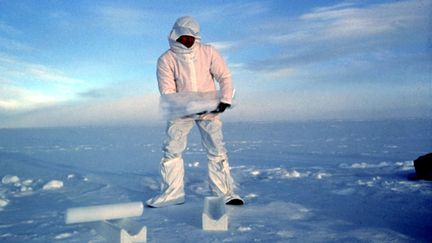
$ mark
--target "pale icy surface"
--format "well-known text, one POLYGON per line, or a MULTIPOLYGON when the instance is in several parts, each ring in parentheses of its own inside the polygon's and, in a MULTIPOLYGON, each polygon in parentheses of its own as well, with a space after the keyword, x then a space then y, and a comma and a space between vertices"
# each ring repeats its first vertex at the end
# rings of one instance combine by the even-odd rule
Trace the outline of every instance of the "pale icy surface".
MULTIPOLYGON (((432 242, 432 181, 412 180, 415 171, 411 160, 432 151, 431 120, 407 120, 403 121, 321 122, 286 123, 225 123, 224 132, 233 174, 238 183, 239 192, 247 202, 243 207, 226 206, 229 219, 228 232, 203 232, 201 219, 204 198, 211 195, 208 187, 206 158, 196 128, 191 134, 188 148, 184 155, 186 174, 186 203, 175 207, 156 209, 147 208, 136 221, 147 226, 147 237, 150 242, 401 242, 432 242)), ((105 204, 144 201, 159 192, 158 172, 165 127, 161 126, 143 127, 29 129, 0 129, 0 242, 104 242, 102 237, 98 235, 91 224, 64 224, 66 208, 105 204)))

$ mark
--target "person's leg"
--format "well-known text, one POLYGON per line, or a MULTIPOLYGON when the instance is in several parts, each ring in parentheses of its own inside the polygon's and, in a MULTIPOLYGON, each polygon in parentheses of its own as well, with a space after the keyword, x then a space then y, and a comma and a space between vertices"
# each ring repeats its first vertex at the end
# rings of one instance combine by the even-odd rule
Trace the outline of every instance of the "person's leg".
POLYGON ((181 156, 187 145, 187 137, 194 124, 193 119, 178 119, 168 122, 166 131, 167 137, 163 146, 164 156, 161 161, 160 166, 160 171, 162 183, 161 184, 161 194, 147 201, 147 205, 151 207, 162 207, 184 203, 184 163, 181 156))
POLYGON ((201 135, 203 146, 207 150, 208 162, 208 172, 211 190, 217 195, 224 197, 226 203, 240 205, 244 203, 242 199, 234 193, 234 182, 231 176, 227 153, 223 142, 222 127, 222 122, 218 119, 214 119, 212 120, 198 120, 197 123, 201 135))

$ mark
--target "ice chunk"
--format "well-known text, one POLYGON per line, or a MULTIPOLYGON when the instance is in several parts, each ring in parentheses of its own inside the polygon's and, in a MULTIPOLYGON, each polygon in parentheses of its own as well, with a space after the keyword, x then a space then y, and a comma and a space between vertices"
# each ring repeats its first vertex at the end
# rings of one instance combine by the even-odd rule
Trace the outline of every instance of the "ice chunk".
POLYGON ((93 206, 85 207, 71 208, 67 209, 66 216, 66 224, 106 220, 123 218, 141 216, 143 212, 144 207, 142 202, 132 202, 130 203, 112 204, 93 206))
POLYGON ((296 178, 301 177, 301 175, 298 171, 294 170, 291 174, 291 177, 295 177, 296 178))
POLYGON ((21 183, 25 186, 31 186, 33 182, 33 180, 31 179, 26 179, 28 180, 25 180, 21 183))
POLYGON ((236 229, 240 232, 247 232, 252 230, 252 228, 248 226, 241 226, 236 229))
POLYGON ((215 91, 213 92, 187 92, 177 93, 162 95, 160 99, 160 105, 165 117, 169 119, 191 115, 198 113, 205 112, 210 112, 216 109, 220 101, 219 93, 215 91))
POLYGON ((195 167, 195 168, 199 167, 200 162, 196 161, 197 162, 190 163, 189 162, 188 167, 192 167, 190 168, 195 167))
POLYGON ((276 233, 279 237, 284 238, 291 239, 295 237, 295 233, 294 231, 286 230, 283 230, 279 231, 276 233))
POLYGON ((43 186, 43 190, 52 190, 59 189, 63 187, 63 182, 58 180, 53 180, 49 182, 43 186))
POLYGON ((5 184, 12 184, 19 183, 20 180, 18 176, 12 175, 7 175, 2 178, 2 183, 5 184))
POLYGON ((117 222, 102 221, 97 223, 94 223, 96 231, 109 242, 129 243, 140 242, 147 242, 147 227, 138 225, 138 223, 128 220, 126 224, 117 222), (130 233, 135 231, 128 228, 131 224, 135 227, 138 227, 136 233, 130 233))
POLYGON ((202 222, 203 230, 214 231, 228 231, 228 216, 225 209, 225 202, 223 197, 206 197, 204 201, 204 210, 202 216, 202 222))
POLYGON ((298 171, 294 170, 291 172, 287 171, 283 176, 287 178, 300 178, 301 176, 301 175, 298 171))
POLYGON ((316 174, 316 178, 319 179, 323 179, 325 177, 329 177, 330 175, 330 174, 323 172, 319 172, 316 174))
POLYGON ((114 223, 125 231, 123 234, 128 238, 134 242, 147 242, 147 227, 140 224, 139 223, 129 219, 122 219, 122 220, 115 222, 114 223))
POLYGON ((25 186, 21 186, 20 191, 23 192, 29 192, 33 191, 33 188, 25 186))
POLYGON ((253 176, 257 176, 261 174, 259 170, 254 170, 249 173, 253 176))
POLYGON ((57 235, 54 239, 58 240, 62 240, 72 237, 73 233, 60 233, 62 234, 57 235))
POLYGON ((245 196, 245 198, 250 199, 256 198, 259 196, 257 194, 253 193, 249 193, 249 194, 245 196))
POLYGON ((9 202, 7 199, 4 199, 0 198, 0 208, 7 206, 9 202))

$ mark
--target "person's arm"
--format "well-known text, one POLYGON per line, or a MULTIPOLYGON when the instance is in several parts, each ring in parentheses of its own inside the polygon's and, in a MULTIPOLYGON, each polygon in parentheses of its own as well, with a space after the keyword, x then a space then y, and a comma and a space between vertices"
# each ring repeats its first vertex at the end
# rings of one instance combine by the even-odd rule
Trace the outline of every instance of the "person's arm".
POLYGON ((223 108, 222 112, 228 107, 232 104, 233 94, 233 85, 230 71, 228 67, 220 54, 216 49, 212 47, 212 51, 211 66, 210 70, 213 76, 219 83, 221 95, 221 102, 229 106, 223 108))
POLYGON ((168 94, 175 93, 177 92, 175 80, 174 75, 174 73, 168 62, 167 58, 168 57, 164 55, 158 59, 157 68, 157 78, 158 82, 159 90, 161 94, 168 94))

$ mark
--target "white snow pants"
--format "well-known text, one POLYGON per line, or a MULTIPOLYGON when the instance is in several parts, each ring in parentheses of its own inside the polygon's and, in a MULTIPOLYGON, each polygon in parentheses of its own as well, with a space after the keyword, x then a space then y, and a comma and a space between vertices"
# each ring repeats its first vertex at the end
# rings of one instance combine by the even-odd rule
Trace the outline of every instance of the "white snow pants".
POLYGON ((208 173, 211 189, 216 195, 224 197, 226 201, 238 197, 233 191, 234 183, 230 171, 226 150, 224 146, 221 128, 223 123, 218 119, 206 120, 196 120, 192 118, 180 118, 168 122, 166 131, 167 137, 163 147, 164 155, 160 165, 160 170, 162 179, 161 194, 147 201, 147 204, 152 207, 162 207, 171 205, 184 203, 184 162, 181 155, 187 146, 187 137, 195 123, 198 126, 201 136, 202 143, 207 152, 208 162, 208 173))

